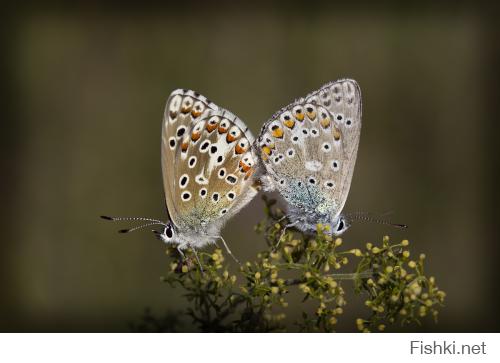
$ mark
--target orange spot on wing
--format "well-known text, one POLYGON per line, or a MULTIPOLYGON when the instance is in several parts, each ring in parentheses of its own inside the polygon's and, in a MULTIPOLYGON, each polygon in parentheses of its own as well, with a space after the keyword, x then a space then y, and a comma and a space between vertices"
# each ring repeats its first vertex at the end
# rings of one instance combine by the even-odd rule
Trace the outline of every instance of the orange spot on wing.
POLYGON ((173 111, 170 111, 169 114, 170 118, 175 119, 177 116, 177 112, 173 111))
POLYGON ((240 169, 240 171, 244 172, 248 172, 246 171, 250 170, 250 166, 246 164, 245 164, 241 159, 239 163, 240 169))
POLYGON ((295 125, 295 121, 293 120, 286 120, 282 123, 286 126, 292 130, 295 125))
POLYGON ((273 137, 277 138, 281 138, 283 137, 283 133, 284 133, 282 128, 278 127, 276 127, 271 133, 273 137))
POLYGON ((206 127, 206 128, 209 133, 216 129, 217 128, 217 124, 215 123, 216 124, 212 124, 208 123, 206 127))
POLYGON ((263 154, 270 155, 271 155, 272 151, 270 147, 266 146, 263 146, 262 149, 263 154))
POLYGON ((296 119, 300 121, 303 121, 304 119, 304 113, 300 112, 297 112, 295 115, 296 119))
POLYGON ((341 138, 341 134, 340 129, 339 129, 336 127, 334 127, 334 133, 333 131, 334 140, 337 141, 341 138))
POLYGON ((227 132, 228 128, 226 127, 219 126, 218 129, 219 134, 222 134, 227 132))
POLYGON ((230 143, 236 140, 236 137, 232 136, 231 134, 227 134, 226 140, 229 144, 230 143))
POLYGON ((189 143, 185 141, 181 144, 181 148, 182 152, 186 152, 188 148, 189 144, 189 143))
POLYGON ((320 125, 321 124, 323 128, 328 128, 330 125, 330 120, 327 116, 326 118, 324 118, 320 121, 320 125))
POLYGON ((314 111, 310 112, 306 112, 307 115, 310 120, 314 120, 316 117, 316 112, 314 111))
POLYGON ((202 113, 200 109, 194 109, 191 111, 191 115, 195 118, 199 117, 202 113))
POLYGON ((238 143, 235 148, 235 153, 237 154, 241 154, 245 152, 246 152, 247 148, 245 147, 241 147, 238 143))
POLYGON ((191 136, 191 140, 195 142, 201 137, 201 133, 199 132, 193 131, 191 136))

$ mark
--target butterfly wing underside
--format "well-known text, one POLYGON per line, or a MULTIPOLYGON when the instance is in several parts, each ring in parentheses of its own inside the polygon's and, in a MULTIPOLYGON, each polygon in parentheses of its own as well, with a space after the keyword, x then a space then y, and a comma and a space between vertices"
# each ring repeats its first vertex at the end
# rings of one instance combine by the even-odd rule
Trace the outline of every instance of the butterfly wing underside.
POLYGON ((162 127, 161 161, 166 203, 171 221, 182 230, 202 231, 209 229, 211 225, 220 225, 249 202, 255 194, 253 175, 256 157, 251 145, 254 140, 252 134, 241 120, 231 113, 219 107, 205 97, 192 91, 179 89, 171 93, 166 105, 162 127))
POLYGON ((338 216, 343 208, 349 191, 358 149, 361 127, 361 117, 362 109, 360 88, 355 81, 346 79, 328 83, 318 90, 278 111, 263 127, 257 144, 261 158, 271 181, 271 188, 277 189, 289 203, 298 208, 317 213, 338 216))

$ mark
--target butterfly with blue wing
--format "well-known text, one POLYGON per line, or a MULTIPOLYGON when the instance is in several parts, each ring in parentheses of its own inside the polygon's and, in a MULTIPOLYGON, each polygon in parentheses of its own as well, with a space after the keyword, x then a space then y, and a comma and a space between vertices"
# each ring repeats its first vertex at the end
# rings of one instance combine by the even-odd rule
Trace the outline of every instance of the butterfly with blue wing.
POLYGON ((264 169, 262 180, 265 191, 278 191, 287 203, 287 216, 290 222, 285 228, 294 227, 306 233, 315 233, 318 223, 327 226, 332 235, 339 236, 350 227, 351 220, 348 215, 342 213, 350 188, 356 160, 361 131, 362 105, 361 91, 357 82, 351 79, 341 79, 327 84, 319 89, 279 110, 264 125, 255 146, 264 169))

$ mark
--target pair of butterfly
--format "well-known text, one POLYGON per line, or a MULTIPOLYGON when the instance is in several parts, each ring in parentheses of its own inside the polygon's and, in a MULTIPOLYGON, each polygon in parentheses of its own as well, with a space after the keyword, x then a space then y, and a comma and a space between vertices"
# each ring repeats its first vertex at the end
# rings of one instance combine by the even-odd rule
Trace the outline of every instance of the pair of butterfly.
POLYGON ((220 232, 224 223, 253 199, 261 185, 265 191, 278 191, 288 204, 287 216, 290 222, 286 227, 294 227, 306 233, 313 233, 318 223, 330 227, 331 234, 340 235, 349 228, 349 220, 342 212, 350 188, 360 137, 362 108, 360 88, 354 80, 342 79, 326 85, 276 112, 264 125, 256 141, 245 123, 232 113, 216 105, 204 96, 190 90, 175 90, 167 100, 162 127, 161 156, 163 178, 169 221, 165 223, 159 220, 139 217, 102 217, 111 220, 139 220, 149 222, 144 225, 121 231, 128 232, 148 226, 161 225, 165 228, 155 232, 158 238, 166 243, 177 244, 179 252, 189 247, 196 249, 221 239, 228 252, 232 255, 220 232))

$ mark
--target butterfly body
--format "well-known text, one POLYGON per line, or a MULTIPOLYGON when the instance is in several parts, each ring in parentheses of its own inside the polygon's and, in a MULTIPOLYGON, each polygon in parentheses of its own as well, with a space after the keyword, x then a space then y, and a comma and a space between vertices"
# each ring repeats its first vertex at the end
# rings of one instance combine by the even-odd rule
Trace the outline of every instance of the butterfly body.
POLYGON ((205 97, 193 91, 180 89, 172 92, 167 102, 164 115, 162 129, 161 160, 166 203, 170 221, 157 236, 166 243, 175 243, 182 249, 189 247, 200 248, 221 238, 221 230, 227 220, 247 204, 257 193, 254 174, 258 158, 251 146, 254 141, 253 136, 244 123, 232 113, 219 107, 205 97))
POLYGON ((281 109, 264 125, 256 144, 264 171, 262 181, 265 189, 278 191, 287 202, 288 210, 287 215, 292 225, 305 232, 315 232, 317 224, 328 225, 332 234, 339 235, 349 227, 348 222, 341 213, 349 191, 356 158, 361 127, 361 95, 359 87, 355 81, 346 79, 333 82, 281 109))

